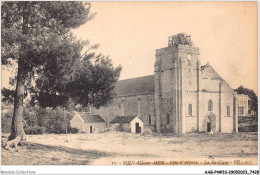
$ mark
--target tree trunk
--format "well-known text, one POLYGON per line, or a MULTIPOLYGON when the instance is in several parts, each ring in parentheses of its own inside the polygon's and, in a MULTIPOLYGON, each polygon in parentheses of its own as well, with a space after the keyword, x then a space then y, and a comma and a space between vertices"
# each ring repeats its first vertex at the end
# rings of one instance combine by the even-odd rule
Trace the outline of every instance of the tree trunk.
MULTIPOLYGON (((25 140, 25 135, 23 127, 23 109, 24 89, 25 85, 26 71, 24 68, 25 63, 24 62, 25 59, 22 59, 27 55, 23 53, 27 49, 25 44, 23 42, 20 49, 20 51, 18 63, 18 67, 17 80, 15 97, 14 102, 14 111, 12 120, 11 133, 11 134, 8 139, 8 142, 4 143, 4 145, 3 145, 5 149, 13 148, 17 148, 18 144, 22 141, 20 140, 25 140)), ((29 9, 28 2, 23 2, 23 25, 22 27, 23 33, 25 36, 28 32, 28 19, 29 9)))
POLYGON ((11 135, 9 136, 9 140, 12 140, 18 137, 19 136, 22 140, 24 137, 24 133, 23 124, 22 119, 23 121, 23 104, 24 94, 25 78, 25 74, 23 68, 23 62, 21 61, 19 61, 18 66, 17 83, 16 88, 16 92, 14 102, 14 111, 12 121, 11 131, 11 135))
MULTIPOLYGON (((22 43, 18 62, 18 70, 17 77, 16 92, 14 102, 14 111, 12 121, 11 131, 11 135, 9 136, 9 140, 17 140, 17 143, 13 143, 16 144, 13 146, 17 146, 18 142, 22 139, 24 139, 24 135, 25 135, 23 127, 23 106, 24 92, 26 73, 24 68, 25 62, 24 63, 25 59, 23 58, 27 56, 23 52, 27 50, 25 43, 22 43)), ((23 22, 22 26, 23 34, 27 36, 28 30, 28 22, 29 8, 28 2, 24 2, 23 7, 23 22)))

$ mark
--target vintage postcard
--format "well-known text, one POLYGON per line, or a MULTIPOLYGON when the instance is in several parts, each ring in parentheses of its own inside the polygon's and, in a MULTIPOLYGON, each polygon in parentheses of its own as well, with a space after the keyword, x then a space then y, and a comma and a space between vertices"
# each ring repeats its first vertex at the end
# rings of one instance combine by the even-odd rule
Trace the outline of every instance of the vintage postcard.
MULTIPOLYGON (((42 168, 35 171, 11 169, 3 165, 87 165, 106 165, 110 166, 131 165, 139 166, 168 165, 172 170, 184 164, 182 172, 186 172, 185 167, 195 165, 206 167, 208 171, 195 171, 199 173, 259 174, 258 161, 258 3, 253 1, 212 2, 180 2, 176 1, 162 2, 107 1, 101 2, 71 1, 1 1, 1 140, 1 155, 2 173, 35 174, 45 172, 42 168), (221 165, 221 170, 211 169, 214 165, 221 165), (230 170, 225 169, 235 165, 242 165, 230 170)), ((61 168, 57 172, 65 172, 61 168)))

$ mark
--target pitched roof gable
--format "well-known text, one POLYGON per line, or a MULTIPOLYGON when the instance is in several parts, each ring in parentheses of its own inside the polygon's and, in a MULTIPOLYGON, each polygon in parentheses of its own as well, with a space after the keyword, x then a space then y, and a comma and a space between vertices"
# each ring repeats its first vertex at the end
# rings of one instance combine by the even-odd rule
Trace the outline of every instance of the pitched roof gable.
MULTIPOLYGON (((201 69, 202 73, 203 73, 209 70, 209 69, 211 70, 210 73, 211 79, 216 79, 221 80, 226 87, 227 87, 228 91, 232 93, 236 93, 230 85, 221 77, 209 63, 205 64, 207 65, 201 66, 201 69)), ((201 78, 203 78, 207 77, 208 78, 207 76, 209 76, 209 74, 205 74, 204 77, 201 78)))
POLYGON ((85 123, 105 123, 106 121, 99 115, 91 115, 86 113, 80 112, 78 112, 79 116, 83 119, 85 123))
POLYGON ((150 76, 146 76, 135 78, 134 78, 123 80, 118 81, 115 87, 115 92, 117 97, 129 96, 136 95, 141 95, 145 94, 154 93, 154 75, 148 75, 150 76))
POLYGON ((117 116, 109 123, 129 123, 138 116, 135 115, 133 116, 117 116))

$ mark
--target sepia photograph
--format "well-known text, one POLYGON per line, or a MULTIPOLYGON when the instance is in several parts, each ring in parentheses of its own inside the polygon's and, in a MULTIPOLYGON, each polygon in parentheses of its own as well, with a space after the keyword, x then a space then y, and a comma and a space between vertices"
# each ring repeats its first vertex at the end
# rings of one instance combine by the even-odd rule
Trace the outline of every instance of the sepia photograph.
POLYGON ((80 168, 86 168, 95 165, 114 167, 130 165, 128 169, 139 167, 169 167, 172 173, 181 165, 182 172, 188 172, 187 168, 197 166, 204 167, 196 173, 211 174, 259 174, 258 161, 258 1, 184 1, 67 1, 1 1, 1 156, 2 174, 34 174, 46 172, 47 168, 36 171, 29 169, 10 169, 15 166, 55 165, 61 167, 56 173, 64 172, 67 165, 85 165, 80 168), (218 170, 209 167, 220 166, 218 170), (225 169, 236 165, 235 169, 225 169))

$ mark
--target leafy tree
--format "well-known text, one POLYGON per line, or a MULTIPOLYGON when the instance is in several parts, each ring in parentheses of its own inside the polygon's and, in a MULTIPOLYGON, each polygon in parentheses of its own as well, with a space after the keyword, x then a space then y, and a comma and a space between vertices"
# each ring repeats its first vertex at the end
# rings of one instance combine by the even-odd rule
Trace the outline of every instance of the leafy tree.
POLYGON ((97 108, 101 106, 106 105, 112 100, 114 96, 113 91, 115 84, 119 77, 120 76, 121 66, 114 68, 110 59, 106 57, 101 54, 96 55, 93 53, 88 53, 81 58, 77 63, 73 63, 75 68, 66 68, 66 65, 62 66, 58 68, 52 64, 53 68, 49 72, 37 79, 33 97, 38 102, 40 107, 53 107, 62 106, 66 107, 71 106, 72 102, 74 105, 74 109, 76 104, 80 104, 83 108, 88 106, 90 104, 97 108), (66 76, 66 80, 64 82, 60 80, 60 78, 66 76), (66 71, 64 75, 59 72, 64 69, 66 71), (73 70, 68 73, 69 69, 73 70))
POLYGON ((9 137, 9 142, 7 142, 6 147, 8 147, 12 145, 16 147, 20 140, 24 138, 24 133, 22 121, 23 117, 23 102, 25 90, 25 85, 32 85, 31 81, 33 77, 49 73, 51 69, 51 65, 60 66, 56 76, 60 76, 59 82, 63 83, 67 77, 65 74, 72 71, 68 65, 74 63, 80 55, 83 46, 82 42, 78 41, 71 35, 70 30, 78 27, 87 21, 92 19, 93 15, 89 13, 90 8, 90 4, 81 2, 37 2, 31 1, 27 2, 23 1, 14 2, 6 1, 1 4, 2 11, 1 12, 1 41, 2 45, 1 52, 1 60, 3 65, 12 65, 12 61, 15 61, 18 65, 18 69, 16 79, 16 88, 14 100, 14 111, 12 121, 11 135, 9 137), (63 64, 67 63, 67 67, 63 64))
POLYGON ((242 86, 240 86, 234 90, 239 94, 243 94, 248 95, 251 101, 251 107, 253 110, 257 110, 258 108, 258 98, 254 91, 249 89, 242 86))
POLYGON ((115 95, 113 90, 115 86, 115 83, 118 79, 120 75, 121 66, 114 68, 109 57, 106 57, 101 54, 95 56, 94 54, 86 56, 81 62, 81 65, 76 74, 74 81, 70 82, 67 87, 67 92, 71 94, 71 96, 76 103, 77 104, 81 104, 84 108, 90 104, 97 108, 107 105, 111 101, 115 95), (94 62, 91 62, 91 58, 95 58, 94 62))
POLYGON ((88 41, 79 41, 71 34, 70 30, 79 26, 89 20, 93 19, 94 14, 89 13, 90 7, 90 3, 76 2, 2 2, 2 9, 2 64, 12 66, 18 64, 17 76, 11 80, 11 84, 16 84, 16 91, 2 89, 5 101, 10 101, 14 98, 14 111, 12 121, 11 135, 5 147, 12 145, 17 146, 20 140, 24 138, 23 122, 23 113, 27 122, 26 125, 29 133, 41 132, 42 127, 51 132, 59 133, 64 131, 63 118, 58 117, 60 112, 54 110, 55 114, 47 110, 32 110, 28 106, 28 110, 23 110, 23 99, 29 92, 31 98, 30 105, 43 108, 50 107, 53 109, 59 107, 66 107, 72 109, 73 105, 79 104, 85 107, 92 103, 97 108, 110 102, 114 96, 113 91, 115 84, 119 77, 121 69, 121 66, 114 68, 109 57, 106 57, 101 54, 96 55, 93 51, 98 45, 91 46, 88 41), (82 55, 83 48, 88 47, 87 51, 82 55))
POLYGON ((14 100, 15 92, 12 88, 11 90, 6 88, 3 88, 1 92, 2 92, 2 102, 4 102, 8 103, 13 104, 14 100))

